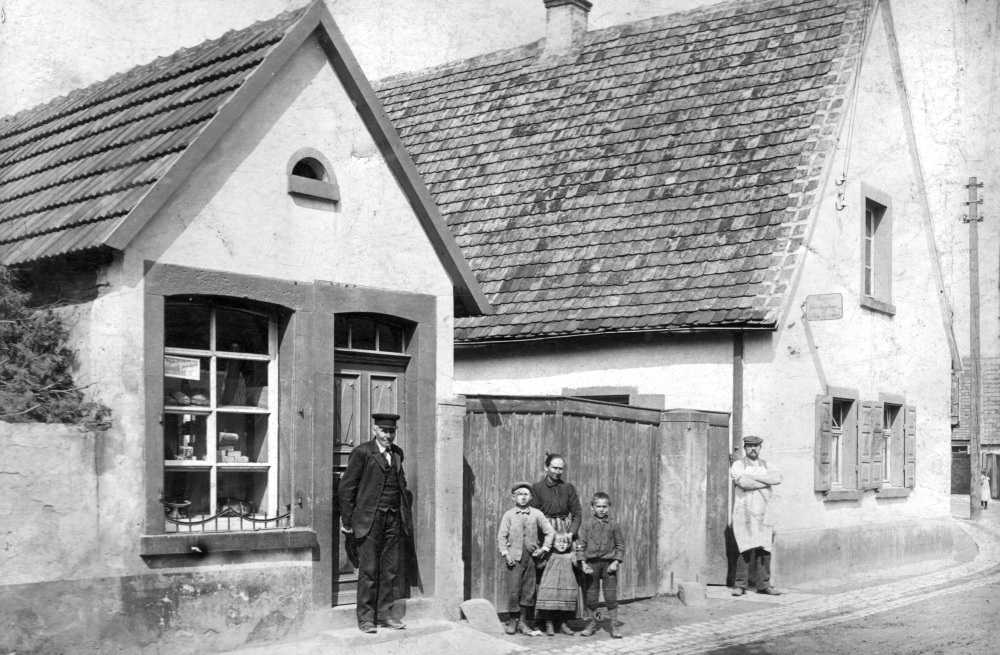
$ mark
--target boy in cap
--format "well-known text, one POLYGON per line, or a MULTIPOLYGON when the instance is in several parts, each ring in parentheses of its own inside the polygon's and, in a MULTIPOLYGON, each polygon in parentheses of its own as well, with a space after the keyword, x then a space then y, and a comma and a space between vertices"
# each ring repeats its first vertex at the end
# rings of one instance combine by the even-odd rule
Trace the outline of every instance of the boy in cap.
POLYGON ((531 486, 529 482, 518 482, 511 487, 511 497, 515 505, 503 515, 498 533, 498 548, 506 563, 506 583, 508 594, 508 610, 509 618, 505 633, 513 634, 519 630, 522 634, 533 636, 542 634, 528 626, 528 616, 535 603, 536 587, 535 559, 551 549, 555 533, 553 527, 540 511, 530 506, 531 486), (539 530, 544 534, 544 542, 539 546, 539 530))
POLYGON ((773 522, 765 519, 772 494, 772 486, 782 483, 782 476, 759 457, 762 441, 761 437, 750 435, 744 438, 745 457, 734 462, 731 467, 731 476, 735 485, 735 491, 732 521, 734 534, 740 554, 737 560, 735 583, 732 596, 744 595, 748 584, 750 563, 754 559, 757 593, 778 596, 780 591, 770 586, 770 551, 773 538, 773 522))

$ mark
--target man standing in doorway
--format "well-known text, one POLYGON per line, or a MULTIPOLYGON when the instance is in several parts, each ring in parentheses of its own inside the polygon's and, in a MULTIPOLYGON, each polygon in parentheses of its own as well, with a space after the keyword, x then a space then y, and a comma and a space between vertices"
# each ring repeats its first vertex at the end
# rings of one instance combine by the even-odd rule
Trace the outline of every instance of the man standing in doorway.
POLYGON ((731 467, 731 477, 736 485, 732 520, 733 530, 740 553, 737 561, 735 585, 732 591, 733 596, 744 595, 748 584, 750 564, 753 559, 757 593, 779 596, 781 592, 770 586, 770 551, 773 538, 774 510, 769 506, 772 499, 772 487, 782 482, 782 476, 759 457, 762 441, 760 437, 751 435, 744 438, 745 457, 734 462, 731 467))
POLYGON ((347 537, 357 539, 359 570, 357 594, 357 614, 359 629, 367 633, 376 633, 377 626, 394 629, 404 629, 404 624, 392 616, 394 582, 397 574, 401 538, 412 534, 411 511, 408 503, 407 488, 403 465, 403 450, 394 444, 399 414, 373 413, 372 440, 353 448, 339 487, 342 529, 347 537))

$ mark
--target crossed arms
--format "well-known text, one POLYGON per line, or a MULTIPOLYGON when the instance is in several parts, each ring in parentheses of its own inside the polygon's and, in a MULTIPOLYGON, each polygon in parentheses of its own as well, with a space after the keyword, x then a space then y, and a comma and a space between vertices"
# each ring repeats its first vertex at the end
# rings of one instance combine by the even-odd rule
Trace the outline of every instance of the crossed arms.
POLYGON ((782 483, 783 479, 779 472, 771 472, 760 474, 747 473, 742 471, 738 474, 734 473, 733 477, 736 485, 745 490, 756 490, 771 486, 777 485, 782 483))

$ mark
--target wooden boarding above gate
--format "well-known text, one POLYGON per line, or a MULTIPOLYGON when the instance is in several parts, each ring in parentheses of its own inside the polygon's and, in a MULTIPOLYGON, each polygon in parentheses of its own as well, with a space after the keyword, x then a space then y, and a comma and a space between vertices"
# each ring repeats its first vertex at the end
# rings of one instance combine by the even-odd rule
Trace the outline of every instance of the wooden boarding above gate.
POLYGON ((466 407, 468 412, 502 413, 560 414, 623 420, 659 425, 661 410, 624 405, 593 400, 578 399, 570 397, 536 396, 467 396, 466 407))

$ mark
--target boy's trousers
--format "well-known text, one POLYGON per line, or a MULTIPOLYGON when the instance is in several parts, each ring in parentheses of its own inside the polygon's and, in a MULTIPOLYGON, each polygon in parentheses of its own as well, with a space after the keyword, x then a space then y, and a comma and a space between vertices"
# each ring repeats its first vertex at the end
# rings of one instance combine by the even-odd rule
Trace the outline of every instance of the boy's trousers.
POLYGON ((597 609, 602 582, 605 601, 609 610, 616 609, 618 605, 617 598, 617 572, 612 572, 607 569, 614 560, 598 559, 586 559, 587 564, 592 568, 594 572, 586 575, 586 591, 585 598, 587 609, 593 610, 597 609))
POLYGON ((512 566, 507 566, 506 575, 506 581, 508 596, 508 604, 507 611, 511 613, 519 613, 521 606, 533 607, 535 603, 536 591, 536 578, 534 558, 529 551, 525 550, 522 555, 520 560, 512 566))

